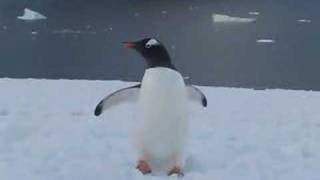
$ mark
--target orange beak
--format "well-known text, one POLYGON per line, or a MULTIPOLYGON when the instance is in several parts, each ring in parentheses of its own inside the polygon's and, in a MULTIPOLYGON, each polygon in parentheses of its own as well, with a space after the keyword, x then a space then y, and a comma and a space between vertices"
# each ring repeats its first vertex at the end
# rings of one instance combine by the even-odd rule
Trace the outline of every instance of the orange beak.
POLYGON ((125 48, 131 48, 131 49, 136 47, 136 44, 133 42, 124 42, 122 43, 125 48))

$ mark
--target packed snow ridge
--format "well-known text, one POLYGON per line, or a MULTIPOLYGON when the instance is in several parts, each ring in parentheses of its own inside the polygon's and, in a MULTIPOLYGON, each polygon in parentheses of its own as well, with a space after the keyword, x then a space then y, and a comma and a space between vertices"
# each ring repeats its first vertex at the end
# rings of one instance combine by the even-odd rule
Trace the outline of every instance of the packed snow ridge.
MULTIPOLYGON (((124 104, 110 109, 98 118, 93 115, 93 111, 98 101, 114 90, 136 84, 132 82, 110 81, 61 80, 34 80, 0 79, 0 180, 86 180, 90 179, 99 180, 163 180, 176 178, 163 175, 150 175, 144 176, 135 169, 135 150, 130 140, 132 128, 138 120, 135 114, 135 104, 124 104)), ((184 180, 318 180, 320 165, 320 120, 320 92, 284 90, 266 90, 260 91, 249 89, 213 87, 199 87, 207 96, 209 104, 205 111, 197 105, 191 105, 190 119, 190 138, 184 180)))
POLYGON ((234 17, 230 16, 221 14, 213 14, 212 16, 214 24, 215 23, 250 23, 256 21, 256 19, 254 18, 250 18, 234 17))
POLYGON ((25 7, 23 16, 18 16, 17 18, 21 20, 30 21, 39 20, 43 20, 47 19, 47 17, 41 14, 40 13, 27 8, 26 9, 25 7))

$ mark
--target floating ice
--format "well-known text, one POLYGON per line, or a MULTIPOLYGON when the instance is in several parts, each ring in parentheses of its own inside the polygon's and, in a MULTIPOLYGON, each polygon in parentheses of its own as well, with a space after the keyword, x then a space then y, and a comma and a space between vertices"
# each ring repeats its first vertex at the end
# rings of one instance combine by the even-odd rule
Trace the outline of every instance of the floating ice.
POLYGON ((226 15, 218 14, 213 14, 212 16, 214 23, 250 23, 256 21, 256 19, 254 18, 248 18, 234 17, 226 15))
POLYGON ((300 19, 298 20, 297 21, 297 22, 302 23, 311 23, 312 21, 308 19, 300 19))
POLYGON ((58 34, 81 34, 81 31, 79 30, 65 29, 61 29, 63 30, 54 30, 53 33, 58 34))
POLYGON ((260 12, 254 11, 252 12, 248 12, 249 15, 256 15, 254 16, 260 15, 260 12))
POLYGON ((16 17, 21 20, 29 21, 36 20, 42 20, 47 19, 47 17, 35 11, 33 11, 27 8, 24 9, 24 14, 25 15, 16 17))
POLYGON ((271 39, 260 39, 255 42, 259 43, 275 43, 275 40, 271 39))

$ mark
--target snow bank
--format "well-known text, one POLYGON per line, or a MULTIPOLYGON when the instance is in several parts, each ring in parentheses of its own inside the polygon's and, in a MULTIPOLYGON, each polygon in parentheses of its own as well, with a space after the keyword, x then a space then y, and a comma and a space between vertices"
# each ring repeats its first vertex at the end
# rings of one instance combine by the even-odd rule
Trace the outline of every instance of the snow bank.
POLYGON ((17 17, 18 19, 27 21, 42 20, 47 19, 47 17, 43 15, 38 12, 31 10, 27 8, 24 9, 24 14, 23 16, 19 16, 17 17))
POLYGON ((248 18, 234 17, 226 15, 218 14, 213 14, 212 16, 214 24, 215 23, 250 23, 256 21, 256 19, 254 18, 248 18))
MULTIPOLYGON (((119 88, 135 84, 115 81, 29 80, 0 79, 0 180, 86 180, 90 179, 99 180, 115 179, 120 180, 139 180, 143 179, 162 180, 169 178, 155 175, 144 176, 135 170, 134 148, 130 144, 130 130, 136 122, 133 105, 129 104, 116 107, 103 114, 101 118, 93 117, 93 110, 97 102, 107 94, 119 88)), ((208 87, 200 87, 210 100, 206 110, 194 105, 190 119, 191 127, 191 137, 189 149, 189 157, 187 161, 184 180, 210 180, 214 179, 225 180, 281 180, 318 180, 320 165, 320 120, 320 92, 284 90, 269 90, 259 91, 248 89, 208 87)))

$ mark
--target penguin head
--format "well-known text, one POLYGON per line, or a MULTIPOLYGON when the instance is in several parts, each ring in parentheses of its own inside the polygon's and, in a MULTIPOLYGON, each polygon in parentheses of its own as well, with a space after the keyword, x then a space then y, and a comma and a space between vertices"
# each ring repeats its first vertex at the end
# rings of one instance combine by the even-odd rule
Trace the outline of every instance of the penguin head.
POLYGON ((140 53, 144 58, 146 61, 148 68, 157 67, 166 67, 170 68, 175 69, 171 62, 170 56, 169 55, 166 49, 162 43, 158 40, 154 38, 146 38, 141 40, 130 42, 132 41, 129 41, 123 42, 124 47, 127 48, 133 49, 140 53))

